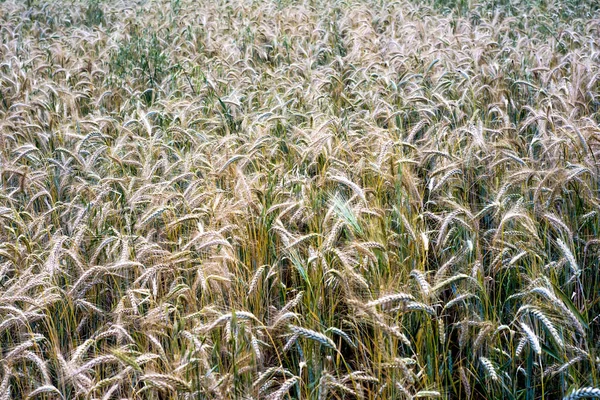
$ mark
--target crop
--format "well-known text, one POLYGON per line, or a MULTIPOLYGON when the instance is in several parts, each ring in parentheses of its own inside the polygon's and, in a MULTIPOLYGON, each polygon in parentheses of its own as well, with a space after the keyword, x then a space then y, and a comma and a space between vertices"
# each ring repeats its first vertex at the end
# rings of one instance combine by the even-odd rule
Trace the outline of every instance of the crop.
POLYGON ((600 7, 595 1, 437 0, 333 0, 275 1, 109 0, 0 1, 0 399, 416 399, 420 398, 515 399, 600 398, 600 7))

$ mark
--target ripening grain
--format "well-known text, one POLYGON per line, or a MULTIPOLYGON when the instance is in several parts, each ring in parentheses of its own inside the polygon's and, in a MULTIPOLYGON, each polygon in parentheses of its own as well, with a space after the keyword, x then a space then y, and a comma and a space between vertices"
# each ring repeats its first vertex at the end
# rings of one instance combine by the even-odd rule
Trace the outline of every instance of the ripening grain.
POLYGON ((600 399, 600 6, 591 0, 427 0, 299 0, 139 0, 3 0, 0 9, 0 400, 9 399, 282 399, 600 399))

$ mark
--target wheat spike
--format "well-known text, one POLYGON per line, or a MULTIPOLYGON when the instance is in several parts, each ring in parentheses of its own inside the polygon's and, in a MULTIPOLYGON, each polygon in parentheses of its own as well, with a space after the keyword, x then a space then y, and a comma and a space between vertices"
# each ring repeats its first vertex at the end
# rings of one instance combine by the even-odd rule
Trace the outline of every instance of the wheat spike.
POLYGON ((318 342, 327 347, 334 349, 336 348, 335 343, 331 339, 324 335, 315 331, 294 325, 289 325, 288 328, 295 334, 318 342))
POLYGON ((573 391, 568 395, 562 398, 564 400, 575 400, 583 398, 600 398, 600 389, 595 388, 591 387, 586 387, 578 389, 573 391))

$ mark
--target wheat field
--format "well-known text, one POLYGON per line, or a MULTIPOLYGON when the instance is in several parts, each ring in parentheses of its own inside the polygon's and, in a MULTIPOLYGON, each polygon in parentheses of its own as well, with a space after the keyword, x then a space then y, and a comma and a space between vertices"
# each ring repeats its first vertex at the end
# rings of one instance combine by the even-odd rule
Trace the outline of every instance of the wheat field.
POLYGON ((0 400, 19 399, 195 399, 563 399, 600 398, 600 5, 594 0, 396 0, 201 0, 2 0, 0 10, 0 400))

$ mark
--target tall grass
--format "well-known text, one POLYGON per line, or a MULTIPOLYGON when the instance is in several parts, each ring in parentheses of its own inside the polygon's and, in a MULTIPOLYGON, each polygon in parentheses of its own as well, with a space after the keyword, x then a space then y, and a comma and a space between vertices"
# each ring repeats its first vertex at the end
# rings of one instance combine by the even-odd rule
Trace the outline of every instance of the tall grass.
POLYGON ((148 0, 140 2, 87 0, 49 2, 5 0, 0 7, 0 399, 367 399, 446 398, 571 399, 600 397, 600 217, 599 10, 594 2, 451 1, 265 1, 242 0, 209 2, 148 0))

